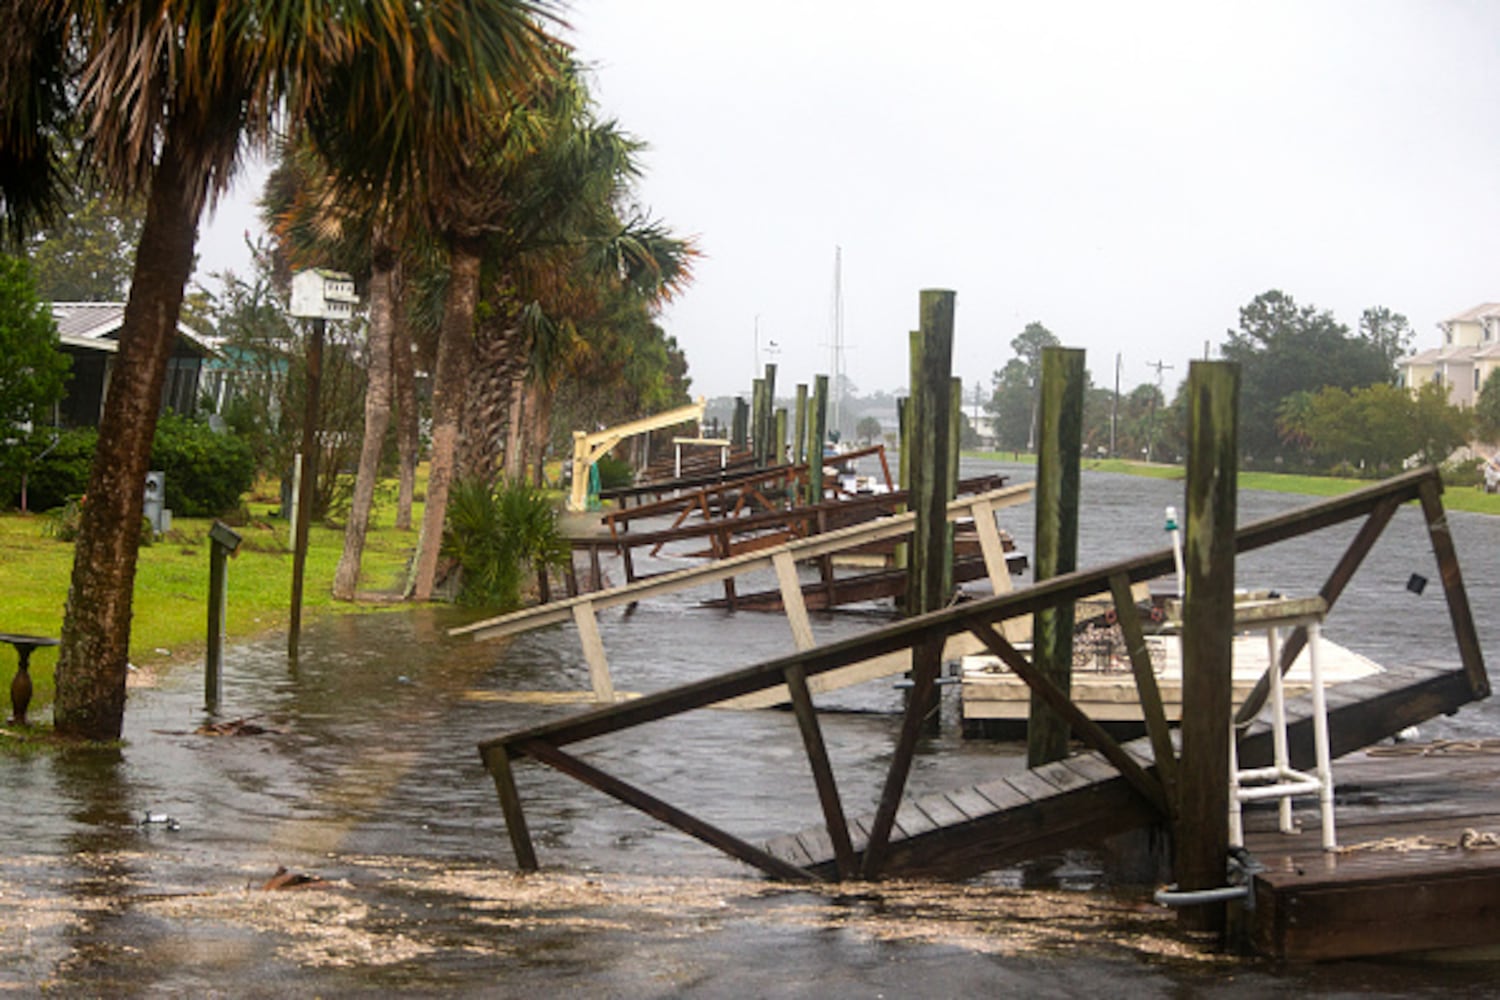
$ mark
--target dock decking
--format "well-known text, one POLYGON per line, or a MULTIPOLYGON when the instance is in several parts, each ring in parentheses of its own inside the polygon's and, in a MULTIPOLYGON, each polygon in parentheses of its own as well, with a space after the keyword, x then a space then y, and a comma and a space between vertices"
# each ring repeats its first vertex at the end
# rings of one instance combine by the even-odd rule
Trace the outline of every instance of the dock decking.
MULTIPOLYGON (((896 814, 896 825, 883 858, 883 871, 890 875, 961 877, 1158 822, 1162 819, 1100 754, 1088 751, 1055 763, 956 790, 908 797, 896 814)), ((1332 753, 1344 755, 1476 700, 1463 671, 1420 667, 1391 668, 1369 679, 1328 688, 1327 695, 1332 753)), ((822 877, 833 878, 838 873, 826 829, 819 826, 781 837, 766 844, 766 852, 822 877)), ((1314 758, 1309 697, 1288 699, 1290 749, 1294 766, 1308 767, 1314 758)), ((1240 755, 1243 766, 1261 766, 1271 760, 1270 728, 1258 719, 1241 738, 1240 755)), ((1126 743, 1125 749, 1147 769, 1155 766, 1149 739, 1126 743)), ((853 847, 861 858, 871 816, 850 819, 853 847)))

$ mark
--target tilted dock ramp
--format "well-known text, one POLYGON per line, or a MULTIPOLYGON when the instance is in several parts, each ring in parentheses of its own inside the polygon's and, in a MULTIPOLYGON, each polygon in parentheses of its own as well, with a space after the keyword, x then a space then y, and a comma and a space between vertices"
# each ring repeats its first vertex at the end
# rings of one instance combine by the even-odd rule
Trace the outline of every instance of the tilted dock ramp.
MULTIPOLYGON (((891 876, 964 877, 1160 822, 1161 818, 1099 752, 1085 752, 1061 761, 956 790, 908 797, 899 809, 881 870, 891 876)), ((1407 666, 1390 668, 1370 678, 1329 687, 1326 692, 1331 748, 1334 757, 1349 753, 1478 700, 1463 670, 1407 666)), ((777 838, 765 846, 770 854, 825 878, 837 877, 832 845, 824 826, 777 838)), ((1305 696, 1287 699, 1290 749, 1294 767, 1311 767, 1314 760, 1311 699, 1305 696)), ((1261 766, 1272 761, 1271 728, 1264 719, 1257 719, 1240 739, 1240 755, 1243 766, 1261 766)), ((850 818, 851 841, 861 862, 872 815, 850 818)), ((1144 737, 1124 745, 1128 753, 1154 772, 1151 743, 1144 737)))

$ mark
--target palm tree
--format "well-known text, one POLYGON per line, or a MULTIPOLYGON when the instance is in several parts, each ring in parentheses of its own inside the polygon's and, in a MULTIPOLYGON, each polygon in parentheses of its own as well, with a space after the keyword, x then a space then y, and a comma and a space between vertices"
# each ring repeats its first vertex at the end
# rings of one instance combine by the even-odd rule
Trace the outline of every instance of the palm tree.
POLYGON ((8 232, 22 232, 58 201, 61 175, 50 171, 70 116, 81 124, 86 169, 121 195, 145 194, 146 213, 100 434, 110 445, 94 464, 78 539, 57 671, 56 727, 60 733, 95 739, 118 739, 123 722, 131 607, 144 481, 165 373, 204 206, 227 187, 246 147, 265 145, 279 119, 302 126, 351 190, 377 191, 386 198, 408 189, 464 147, 475 125, 512 85, 536 72, 546 0, 378 0, 356 5, 327 0, 242 0, 231 5, 204 0, 7 0, 4 38, 0 40, 0 188, 8 232))

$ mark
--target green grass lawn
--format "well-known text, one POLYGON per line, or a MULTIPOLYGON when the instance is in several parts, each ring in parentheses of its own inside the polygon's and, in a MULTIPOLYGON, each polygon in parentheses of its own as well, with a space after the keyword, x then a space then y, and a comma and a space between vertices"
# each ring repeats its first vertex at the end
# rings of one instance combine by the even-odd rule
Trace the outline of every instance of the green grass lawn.
MULTIPOLYGON (((139 666, 156 666, 201 658, 206 642, 211 519, 174 518, 172 529, 163 539, 139 551, 129 660, 139 666)), ((0 632, 59 635, 75 547, 48 536, 46 515, 0 515, 0 632)), ((238 529, 244 540, 235 556, 228 561, 226 634, 232 641, 287 627, 293 565, 287 521, 266 518, 270 503, 251 501, 252 523, 238 529)), ((383 602, 335 602, 331 596, 332 581, 343 547, 343 531, 315 525, 310 530, 303 593, 304 623, 327 613, 363 612, 390 607, 383 602)), ((377 506, 363 552, 360 591, 396 592, 404 580, 407 561, 416 543, 416 531, 395 531, 393 503, 387 510, 377 506)), ((56 650, 44 648, 33 653, 34 712, 51 704, 56 650)), ((16 663, 11 647, 0 644, 0 701, 8 711, 7 691, 16 663)), ((415 505, 413 523, 420 523, 421 507, 415 505)))
MULTIPOLYGON (((1342 495, 1373 484, 1375 480, 1246 471, 1240 471, 1238 478, 1239 488, 1321 497, 1342 495)), ((1116 459, 1097 459, 1082 461, 1082 469, 1164 479, 1185 479, 1185 468, 1181 466, 1116 459)), ((1448 509, 1487 514, 1500 514, 1500 494, 1487 494, 1477 486, 1450 486, 1444 487, 1443 504, 1448 509)), ((1016 457, 1010 453, 992 452, 969 452, 971 456, 984 459, 1034 464, 1036 457, 1024 453, 1016 457)))

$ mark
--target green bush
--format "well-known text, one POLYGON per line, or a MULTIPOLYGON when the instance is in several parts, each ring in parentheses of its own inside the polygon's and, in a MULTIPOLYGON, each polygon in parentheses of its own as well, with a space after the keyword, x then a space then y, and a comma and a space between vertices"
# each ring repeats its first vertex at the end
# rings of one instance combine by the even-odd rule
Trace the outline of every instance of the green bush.
POLYGON ((597 465, 600 482, 600 489, 604 490, 628 487, 633 484, 634 472, 628 463, 607 454, 598 460, 597 465))
POLYGON ((510 610, 520 606, 525 569, 564 564, 569 550, 558 529, 555 509, 545 494, 523 482, 515 482, 493 489, 483 481, 471 479, 455 481, 449 500, 441 553, 458 562, 462 570, 462 585, 458 599, 461 604, 510 610))
POLYGON ((60 433, 50 428, 39 428, 9 446, 0 446, 0 507, 19 507, 22 475, 26 476, 27 508, 33 511, 43 511, 63 506, 70 498, 82 495, 87 487, 91 464, 98 437, 97 431, 91 428, 75 429, 60 433))
POLYGON ((255 465, 250 445, 237 435, 215 432, 206 424, 171 413, 164 413, 158 423, 151 456, 151 468, 165 473, 165 505, 180 517, 213 517, 236 509, 254 481, 255 465))

